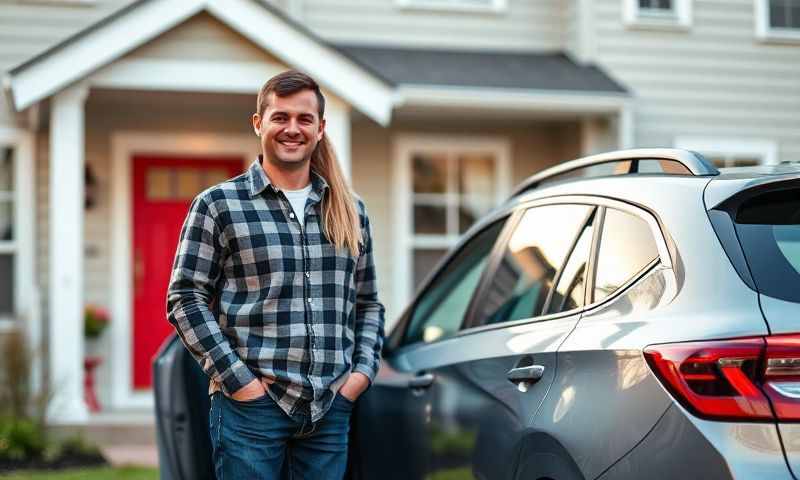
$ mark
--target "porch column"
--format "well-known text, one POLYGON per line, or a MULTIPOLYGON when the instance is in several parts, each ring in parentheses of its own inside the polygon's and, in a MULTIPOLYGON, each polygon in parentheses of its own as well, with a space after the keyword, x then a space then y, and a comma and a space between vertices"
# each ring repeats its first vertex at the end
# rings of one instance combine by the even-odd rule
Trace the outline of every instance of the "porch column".
POLYGON ((348 181, 351 180, 351 139, 350 106, 334 97, 329 96, 326 100, 326 108, 325 112, 326 126, 326 131, 329 138, 333 145, 343 172, 348 181))
POLYGON ((88 92, 88 86, 76 85, 55 95, 51 102, 49 167, 50 171, 49 238, 49 352, 50 368, 49 383, 52 399, 48 407, 48 420, 53 423, 68 424, 83 423, 88 420, 88 412, 83 399, 83 365, 84 349, 83 326, 84 294, 83 288, 84 202, 84 105, 88 92))

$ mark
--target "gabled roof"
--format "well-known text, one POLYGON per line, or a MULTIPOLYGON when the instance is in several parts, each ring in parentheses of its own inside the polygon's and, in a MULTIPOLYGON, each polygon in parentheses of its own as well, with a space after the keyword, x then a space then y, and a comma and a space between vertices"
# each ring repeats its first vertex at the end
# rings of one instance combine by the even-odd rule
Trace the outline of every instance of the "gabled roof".
POLYGON ((578 64, 561 52, 551 53, 487 51, 430 50, 384 47, 360 46, 339 44, 335 46, 360 63, 396 85, 404 84, 527 89, 599 93, 626 94, 627 90, 596 66, 578 64))
POLYGON ((20 111, 83 79, 197 14, 205 11, 288 65, 306 72, 313 76, 320 84, 380 124, 388 125, 391 115, 394 91, 390 83, 336 48, 328 44, 263 0, 139 0, 119 10, 42 53, 11 69, 4 79, 5 87, 10 90, 15 108, 20 111))

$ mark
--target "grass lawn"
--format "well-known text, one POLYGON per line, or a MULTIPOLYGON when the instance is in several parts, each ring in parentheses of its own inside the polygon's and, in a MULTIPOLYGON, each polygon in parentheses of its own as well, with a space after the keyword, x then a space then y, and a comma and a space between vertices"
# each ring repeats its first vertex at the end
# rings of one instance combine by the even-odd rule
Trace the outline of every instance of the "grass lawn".
POLYGON ((10 475, 0 474, 0 478, 4 480, 103 480, 111 479, 118 480, 159 480, 158 469, 131 467, 125 468, 104 468, 72 469, 61 471, 38 471, 16 472, 10 475))

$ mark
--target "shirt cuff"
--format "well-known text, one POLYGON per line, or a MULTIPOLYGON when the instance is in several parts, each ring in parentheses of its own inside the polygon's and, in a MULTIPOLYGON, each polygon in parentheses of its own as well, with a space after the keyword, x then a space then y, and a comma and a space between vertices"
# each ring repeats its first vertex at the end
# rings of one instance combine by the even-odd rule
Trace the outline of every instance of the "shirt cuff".
POLYGON ((375 376, 377 372, 376 368, 368 366, 364 364, 356 364, 352 370, 352 372, 358 372, 364 374, 369 379, 370 385, 372 384, 375 376))
POLYGON ((257 378, 243 362, 239 358, 230 368, 225 376, 221 378, 221 386, 225 394, 229 396, 257 378))

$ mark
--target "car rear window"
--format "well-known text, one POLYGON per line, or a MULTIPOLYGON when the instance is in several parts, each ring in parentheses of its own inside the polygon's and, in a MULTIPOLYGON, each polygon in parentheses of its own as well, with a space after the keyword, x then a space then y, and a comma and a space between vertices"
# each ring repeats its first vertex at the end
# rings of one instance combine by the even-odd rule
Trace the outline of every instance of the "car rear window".
POLYGON ((800 302, 800 224, 800 187, 783 190, 767 192, 747 200, 739 208, 735 218, 736 229, 746 258, 758 290, 765 295, 793 302, 800 302))

